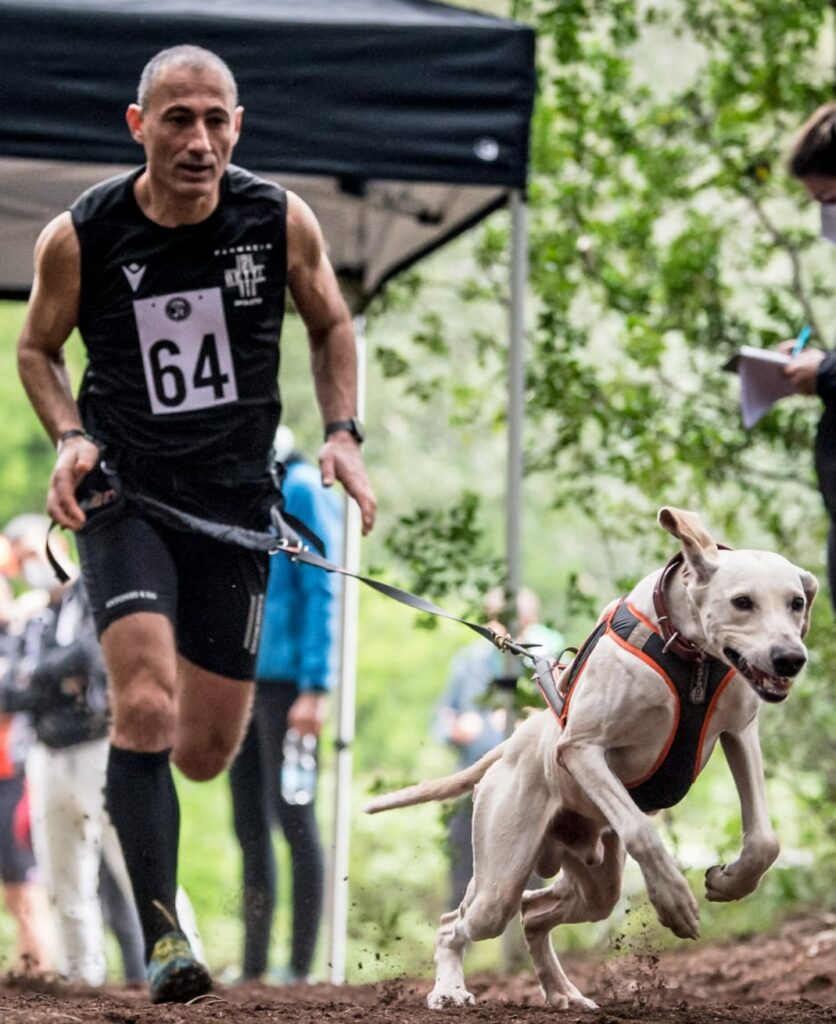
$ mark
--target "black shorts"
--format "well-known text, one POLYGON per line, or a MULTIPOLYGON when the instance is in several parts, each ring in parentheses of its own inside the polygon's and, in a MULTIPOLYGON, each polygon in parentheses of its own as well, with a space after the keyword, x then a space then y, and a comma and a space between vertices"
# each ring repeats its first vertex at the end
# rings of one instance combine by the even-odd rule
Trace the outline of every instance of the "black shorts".
MULTIPOLYGON (((164 525, 122 496, 87 512, 87 522, 77 536, 82 572, 99 635, 115 620, 137 612, 156 612, 164 615, 173 623, 178 653, 201 668, 232 679, 249 680, 254 678, 255 659, 260 635, 269 556, 164 525)), ((267 529, 270 502, 276 493, 266 486, 255 488, 259 515, 252 514, 252 493, 240 499, 247 508, 244 526, 267 529)), ((211 512, 203 512, 203 518, 213 519, 211 512)))
POLYGON ((15 833, 15 814, 24 797, 24 776, 22 771, 9 779, 0 779, 0 880, 5 884, 19 884, 34 881, 36 872, 34 856, 29 842, 20 842, 15 833))

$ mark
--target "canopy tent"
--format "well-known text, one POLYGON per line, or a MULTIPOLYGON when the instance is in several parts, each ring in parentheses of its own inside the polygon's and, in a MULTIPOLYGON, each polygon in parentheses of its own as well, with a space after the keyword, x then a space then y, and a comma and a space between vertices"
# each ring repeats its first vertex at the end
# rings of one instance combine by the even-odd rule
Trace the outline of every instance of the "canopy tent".
MULTIPOLYGON (((524 195, 534 83, 534 34, 517 23, 422 0, 201 0, 0 0, 0 79, 3 100, 0 139, 0 298, 25 298, 31 285, 32 249, 40 228, 86 187, 139 162, 142 154, 127 132, 123 115, 147 58, 157 50, 187 41, 220 53, 235 74, 245 112, 244 130, 235 161, 300 193, 313 208, 322 225, 331 258, 353 311, 358 314, 389 278, 510 200, 512 208, 511 311, 509 354, 507 549, 509 590, 519 588, 522 391, 523 387, 523 302, 527 265, 524 195)), ((356 644, 356 587, 349 579, 344 597, 342 671, 338 705, 335 834, 332 868, 330 961, 332 981, 343 981, 347 908, 349 793, 354 717, 354 651, 356 644)), ((355 505, 349 505, 345 559, 348 569, 359 566, 359 527, 355 505)))
POLYGON ((41 226, 86 187, 140 161, 141 153, 124 126, 124 108, 134 96, 140 71, 151 53, 179 42, 193 42, 218 52, 234 70, 245 109, 245 128, 234 159, 245 167, 300 191, 319 216, 335 266, 356 311, 393 275, 505 202, 509 189, 524 189, 533 83, 533 33, 515 23, 420 0, 240 0, 29 0, 20 4, 0 0, 0 75, 4 108, 0 124, 0 295, 23 297, 30 286, 32 245, 41 226))

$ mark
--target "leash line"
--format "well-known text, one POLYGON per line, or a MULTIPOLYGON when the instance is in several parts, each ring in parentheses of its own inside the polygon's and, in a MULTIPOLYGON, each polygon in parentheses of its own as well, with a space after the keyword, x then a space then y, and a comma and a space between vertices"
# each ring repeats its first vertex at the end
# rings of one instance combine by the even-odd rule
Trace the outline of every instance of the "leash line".
MULTIPOLYGON (((391 599, 419 611, 462 624, 493 644, 500 652, 512 654, 529 662, 534 672, 534 678, 546 702, 559 717, 565 700, 557 688, 552 673, 555 663, 531 650, 542 645, 521 643, 484 625, 453 615, 431 601, 388 583, 349 570, 312 551, 301 539, 300 533, 323 551, 320 540, 299 520, 284 513, 275 504, 271 510, 271 520, 275 532, 258 531, 229 524, 218 523, 180 510, 125 487, 122 495, 146 510, 151 516, 172 527, 206 536, 223 543, 229 543, 271 555, 282 554, 292 561, 310 565, 324 571, 353 578, 391 599), (293 519, 292 527, 287 519, 293 519)), ((70 578, 51 550, 49 535, 57 523, 52 521, 47 535, 46 555, 60 582, 65 582, 70 578)))

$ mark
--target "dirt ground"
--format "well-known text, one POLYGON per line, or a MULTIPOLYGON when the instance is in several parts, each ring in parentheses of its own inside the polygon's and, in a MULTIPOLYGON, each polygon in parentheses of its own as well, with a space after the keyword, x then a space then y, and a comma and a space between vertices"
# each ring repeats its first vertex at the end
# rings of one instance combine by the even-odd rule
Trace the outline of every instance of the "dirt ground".
POLYGON ((395 980, 372 985, 336 987, 325 985, 270 987, 255 985, 223 988, 191 1005, 149 1006, 143 992, 122 990, 86 991, 45 982, 36 983, 7 978, 0 985, 0 1024, 199 1024, 211 1021, 254 1024, 352 1024, 479 1024, 490 1020, 509 1024, 545 1024, 552 1021, 606 1024, 635 1021, 645 1024, 714 1024, 719 1021, 746 1024, 809 1024, 836 1021, 836 915, 818 915, 791 920, 776 933, 728 944, 660 954, 630 953, 605 959, 588 956, 563 959, 570 975, 584 993, 599 1002, 600 1013, 558 1012, 544 1007, 534 977, 525 973, 510 977, 475 977, 468 980, 477 1001, 474 1007, 431 1012, 424 1005, 429 981, 395 980))

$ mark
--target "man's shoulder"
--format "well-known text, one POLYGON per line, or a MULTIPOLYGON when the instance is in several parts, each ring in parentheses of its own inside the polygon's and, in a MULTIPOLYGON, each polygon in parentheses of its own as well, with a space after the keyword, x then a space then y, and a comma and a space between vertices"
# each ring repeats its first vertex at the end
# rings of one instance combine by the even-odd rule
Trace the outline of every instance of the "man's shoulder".
POLYGON ((70 210, 76 224, 101 215, 119 206, 125 202, 127 195, 130 181, 138 175, 139 169, 132 169, 98 183, 85 190, 71 205, 70 210))
POLYGON ((274 182, 256 175, 249 171, 231 163, 227 168, 228 194, 238 199, 265 199, 275 202, 286 203, 286 192, 281 186, 274 182))

